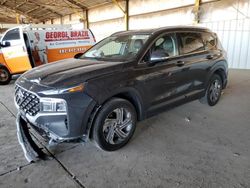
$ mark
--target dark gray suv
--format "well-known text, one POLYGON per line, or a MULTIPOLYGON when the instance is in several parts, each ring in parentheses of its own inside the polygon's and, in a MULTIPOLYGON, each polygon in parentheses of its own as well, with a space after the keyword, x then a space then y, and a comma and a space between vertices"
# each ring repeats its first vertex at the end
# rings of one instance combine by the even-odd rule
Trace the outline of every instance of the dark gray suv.
POLYGON ((16 81, 15 92, 15 102, 18 109, 17 123, 18 137, 27 159, 31 161, 44 155, 30 136, 30 127, 51 143, 55 142, 72 141, 79 138, 92 140, 101 148, 107 151, 117 150, 126 144, 132 136, 136 127, 136 122, 175 106, 197 99, 211 106, 215 105, 219 100, 222 89, 226 87, 227 81, 228 67, 225 52, 221 46, 216 34, 205 28, 193 27, 168 27, 159 29, 118 32, 103 40, 83 54, 77 54, 74 59, 69 59, 56 63, 40 66, 25 73, 16 81))

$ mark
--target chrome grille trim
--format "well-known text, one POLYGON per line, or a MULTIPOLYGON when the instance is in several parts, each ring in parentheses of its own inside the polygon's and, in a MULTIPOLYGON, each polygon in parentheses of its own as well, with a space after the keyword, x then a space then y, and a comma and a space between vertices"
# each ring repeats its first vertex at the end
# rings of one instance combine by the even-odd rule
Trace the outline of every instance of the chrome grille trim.
POLYGON ((28 91, 17 85, 15 87, 15 101, 17 106, 23 111, 31 116, 35 116, 40 110, 40 100, 36 95, 31 92, 28 91))

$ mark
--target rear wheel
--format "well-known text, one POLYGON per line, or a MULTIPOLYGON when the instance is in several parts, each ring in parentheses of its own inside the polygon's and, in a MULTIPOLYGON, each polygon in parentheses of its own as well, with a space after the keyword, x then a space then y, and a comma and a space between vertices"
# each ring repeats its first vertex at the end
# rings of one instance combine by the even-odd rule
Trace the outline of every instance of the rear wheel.
POLYGON ((137 119, 136 112, 133 105, 129 101, 122 99, 114 98, 109 101, 105 103, 97 115, 94 125, 93 130, 93 138, 97 145, 102 149, 108 151, 112 151, 117 150, 124 146, 130 139, 132 137, 136 127, 136 121, 137 119))
POLYGON ((214 74, 210 80, 208 87, 206 91, 206 95, 202 98, 200 100, 201 103, 205 103, 211 106, 213 106, 217 104, 220 98, 222 90, 222 81, 220 76, 216 74, 214 74))
POLYGON ((2 66, 0 66, 0 85, 5 85, 9 84, 9 83, 11 80, 11 75, 7 68, 2 66))

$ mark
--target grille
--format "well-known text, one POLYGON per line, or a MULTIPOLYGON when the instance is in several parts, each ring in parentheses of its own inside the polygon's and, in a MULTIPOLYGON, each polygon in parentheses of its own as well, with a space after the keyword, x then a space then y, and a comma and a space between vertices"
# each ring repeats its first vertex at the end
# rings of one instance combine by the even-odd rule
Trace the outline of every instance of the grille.
POLYGON ((40 102, 39 98, 35 95, 25 90, 18 86, 16 86, 15 91, 15 98, 16 102, 20 109, 32 116, 35 116, 40 110, 40 102))

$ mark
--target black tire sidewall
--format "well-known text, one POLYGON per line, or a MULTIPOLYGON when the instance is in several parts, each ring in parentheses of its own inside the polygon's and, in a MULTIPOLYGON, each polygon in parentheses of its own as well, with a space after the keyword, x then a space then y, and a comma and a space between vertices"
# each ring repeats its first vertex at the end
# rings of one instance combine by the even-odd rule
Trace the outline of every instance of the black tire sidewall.
POLYGON ((5 70, 6 71, 8 75, 8 79, 5 81, 4 82, 0 81, 0 85, 6 85, 10 83, 11 79, 11 75, 9 71, 6 67, 2 66, 0 66, 0 70, 5 70))
POLYGON ((213 106, 217 104, 220 99, 222 90, 222 80, 220 76, 216 74, 214 74, 211 79, 209 83, 209 85, 206 92, 206 97, 208 105, 213 106), (213 102, 212 100, 211 102, 209 90, 211 86, 211 84, 216 80, 217 80, 219 81, 221 86, 218 98, 217 100, 213 102))
POLYGON ((105 103, 98 113, 96 117, 94 122, 93 133, 93 138, 97 145, 102 149, 106 151, 114 151, 119 149, 125 145, 127 144, 127 143, 133 135, 136 127, 137 116, 136 113, 134 106, 128 101, 123 99, 117 98, 112 98, 112 99, 105 103), (119 144, 113 145, 108 143, 105 139, 103 135, 103 128, 104 122, 109 113, 116 109, 116 108, 120 108, 122 107, 128 109, 131 113, 132 120, 133 124, 132 129, 129 135, 124 141, 119 144))

